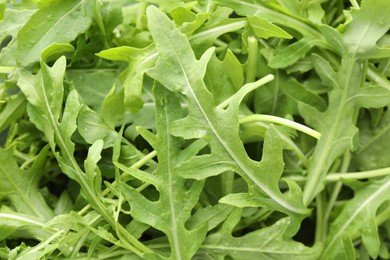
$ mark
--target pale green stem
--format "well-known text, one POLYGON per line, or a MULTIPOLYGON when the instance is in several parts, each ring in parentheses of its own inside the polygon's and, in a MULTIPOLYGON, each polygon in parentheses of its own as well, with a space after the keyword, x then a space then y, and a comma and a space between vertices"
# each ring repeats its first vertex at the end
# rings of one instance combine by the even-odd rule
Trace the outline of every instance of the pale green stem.
MULTIPOLYGON (((390 167, 385 167, 387 168, 384 168, 373 170, 359 172, 337 173, 330 173, 326 176, 325 181, 328 182, 335 182, 343 180, 352 180, 365 179, 385 176, 390 175, 390 167)), ((288 176, 289 179, 299 182, 303 182, 307 181, 307 177, 301 176, 288 176)))
MULTIPOLYGON (((271 81, 274 79, 274 76, 270 74, 262 78, 257 81, 245 84, 245 85, 241 88, 248 87, 248 92, 250 92, 271 81)), ((218 105, 217 108, 223 109, 227 107, 231 102, 235 96, 236 95, 232 95, 232 96, 228 98, 218 105)))
POLYGON ((316 225, 315 240, 315 244, 317 244, 321 240, 323 233, 323 229, 322 225, 324 224, 323 213, 323 197, 322 193, 321 193, 316 196, 316 210, 317 208, 316 217, 316 225))
POLYGON ((369 178, 380 177, 388 175, 390 175, 390 166, 386 168, 378 169, 374 170, 359 172, 339 173, 334 173, 330 174, 326 177, 326 181, 331 182, 338 181, 344 179, 364 179, 369 178))
POLYGON ((263 122, 274 123, 289 127, 307 134, 317 139, 319 139, 321 135, 320 133, 315 130, 303 125, 287 119, 275 116, 269 115, 258 114, 254 114, 241 119, 240 120, 240 124, 246 123, 259 122, 257 121, 263 122))
POLYGON ((360 7, 357 1, 355 0, 350 0, 351 5, 355 8, 358 9, 360 9, 360 7))
POLYGON ((245 78, 246 83, 252 82, 255 80, 257 72, 258 56, 258 43, 257 39, 251 36, 249 37, 248 38, 248 58, 246 66, 246 80, 245 78))
POLYGON ((136 26, 134 26, 138 29, 142 29, 142 17, 145 15, 146 9, 148 5, 148 3, 146 2, 140 2, 139 4, 136 20, 136 26))
POLYGON ((380 74, 368 67, 367 71, 367 75, 369 79, 377 83, 383 87, 388 88, 386 89, 390 90, 390 81, 382 75, 380 74))
POLYGON ((11 73, 14 72, 15 68, 15 67, 0 66, 0 73, 5 74, 11 73))
POLYGON ((41 227, 45 226, 44 225, 44 223, 34 220, 28 218, 13 214, 9 213, 0 213, 0 218, 7 221, 7 220, 14 221, 21 222, 27 225, 31 225, 41 227))

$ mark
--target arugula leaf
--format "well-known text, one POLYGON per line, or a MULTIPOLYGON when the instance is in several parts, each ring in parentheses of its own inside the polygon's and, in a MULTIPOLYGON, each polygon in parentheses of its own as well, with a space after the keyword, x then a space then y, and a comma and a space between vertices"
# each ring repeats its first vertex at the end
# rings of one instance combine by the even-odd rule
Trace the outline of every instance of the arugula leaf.
POLYGON ((328 62, 318 56, 313 56, 316 70, 324 82, 334 89, 329 94, 329 103, 328 108, 325 112, 321 113, 305 104, 301 105, 301 113, 308 123, 320 131, 326 133, 321 138, 310 160, 308 171, 309 180, 306 184, 304 192, 305 199, 305 203, 310 202, 314 197, 314 190, 322 190, 322 183, 317 181, 324 179, 334 160, 348 149, 356 149, 356 135, 358 130, 354 125, 354 120, 357 107, 382 107, 390 102, 390 92, 386 89, 379 87, 380 90, 361 87, 361 72, 359 67, 354 58, 344 57, 342 66, 337 73, 333 70, 328 62), (381 100, 374 97, 375 102, 371 102, 372 94, 376 95, 379 92, 382 96, 381 100))
POLYGON ((372 258, 377 258, 379 251, 379 238, 377 228, 376 213, 379 207, 386 201, 387 201, 390 183, 389 178, 385 178, 378 181, 373 181, 368 184, 364 185, 360 183, 350 183, 349 185, 354 189, 355 193, 354 198, 345 204, 341 212, 332 224, 330 229, 328 238, 326 242, 322 256, 327 259, 340 257, 347 258, 355 257, 355 253, 353 249, 352 238, 357 236, 361 236, 364 245, 372 258))
POLYGON ((142 108, 143 104, 143 100, 141 94, 143 83, 143 77, 147 70, 154 66, 156 58, 155 51, 155 47, 151 45, 145 48, 140 49, 124 46, 111 49, 103 51, 97 54, 98 56, 106 59, 115 60, 123 60, 129 62, 129 66, 122 74, 122 82, 124 89, 124 98, 125 106, 130 112, 135 112, 142 108))
POLYGON ((39 60, 41 52, 47 47, 54 42, 67 43, 73 40, 78 35, 88 29, 91 23, 94 9, 95 1, 87 1, 56 1, 51 6, 43 7, 33 14, 28 21, 18 33, 17 57, 18 61, 24 66, 28 65, 39 60))
POLYGON ((352 21, 346 25, 345 31, 343 34, 343 41, 348 47, 350 53, 360 58, 377 58, 388 57, 390 54, 390 49, 385 47, 381 48, 377 46, 377 41, 390 29, 390 19, 387 12, 388 2, 383 0, 382 1, 364 0, 361 6, 358 10, 354 9, 349 13, 352 17, 352 21))
POLYGON ((148 224, 164 232, 167 236, 172 249, 169 259, 190 259, 195 253, 201 245, 206 234, 206 226, 203 224, 191 230, 186 230, 185 223, 190 218, 191 211, 196 204, 198 197, 203 185, 201 181, 193 182, 187 189, 186 180, 176 175, 173 170, 176 164, 182 141, 178 138, 174 137, 169 134, 169 127, 172 121, 180 117, 180 106, 172 93, 165 89, 159 85, 154 86, 154 93, 156 100, 156 124, 158 133, 156 136, 142 128, 139 129, 141 134, 156 150, 159 163, 157 169, 156 175, 147 177, 148 173, 137 173, 130 171, 129 173, 142 180, 155 186, 159 193, 159 197, 158 201, 150 201, 144 197, 134 189, 124 184, 120 187, 131 207, 130 211, 133 217, 140 222, 148 224), (163 214, 161 214, 167 206, 170 209, 163 214))
MULTIPOLYGON (((12 150, 8 149, 7 150, 1 149, 0 152, 0 160, 3 162, 0 168, 0 172, 2 180, 0 187, 1 189, 0 196, 9 199, 12 205, 16 208, 18 212, 32 215, 42 221, 48 220, 53 217, 53 213, 46 203, 39 189, 39 181, 41 176, 38 176, 37 173, 33 174, 21 170, 18 166, 13 156, 12 150)), ((42 153, 47 153, 47 149, 42 151, 42 153)))
POLYGON ((241 216, 240 210, 235 210, 226 220, 218 232, 213 234, 206 239, 202 249, 204 251, 215 258, 230 256, 234 259, 246 259, 250 258, 273 259, 287 259, 292 257, 295 259, 317 259, 320 253, 320 247, 309 248, 292 240, 286 240, 283 236, 289 226, 288 219, 282 219, 272 225, 250 233, 241 237, 236 237, 232 236, 234 226, 238 223, 241 216))
MULTIPOLYGON (((147 10, 150 30, 160 56, 155 68, 147 73, 157 80, 170 90, 180 92, 188 98, 189 114, 186 118, 178 120, 172 123, 172 133, 185 139, 196 138, 203 138, 208 141, 211 149, 211 155, 197 156, 179 166, 177 170, 180 174, 190 178, 201 179, 230 170, 237 171, 248 183, 250 191, 260 197, 264 196, 272 198, 272 201, 262 200, 263 203, 272 208, 276 208, 289 214, 304 215, 308 212, 299 202, 300 198, 289 198, 283 195, 277 186, 281 174, 274 175, 266 171, 262 172, 262 164, 252 161, 246 154, 238 134, 238 106, 243 97, 239 95, 226 111, 215 107, 212 96, 205 86, 202 80, 212 49, 205 53, 198 62, 191 50, 188 40, 175 28, 173 23, 162 13, 157 9, 151 7, 147 10), (261 172, 268 176, 266 183, 254 173, 261 172), (164 29, 157 28, 156 23, 164 23, 164 29)), ((277 138, 277 133, 271 133, 272 138, 277 138)), ((278 162, 278 169, 283 166, 283 162, 278 162)))
MULTIPOLYGON (((64 75, 66 63, 65 57, 61 57, 51 68, 41 60, 41 70, 37 76, 32 75, 27 72, 21 70, 18 80, 18 84, 26 96, 30 104, 29 109, 29 115, 32 121, 45 135, 53 152, 57 159, 60 166, 66 174, 80 184, 82 194, 86 198, 93 208, 97 210, 109 224, 116 228, 119 234, 123 233, 123 229, 120 225, 116 224, 109 211, 102 201, 102 197, 100 193, 101 178, 100 173, 97 169, 92 170, 90 165, 83 173, 74 156, 74 144, 70 138, 76 129, 76 120, 80 107, 77 92, 73 90, 69 94, 66 100, 65 108, 62 112, 63 88, 62 82, 64 75), (56 152, 57 144, 60 152, 56 152), (61 114, 61 122, 58 121, 61 114)), ((89 154, 97 153, 95 150, 101 151, 102 141, 98 139, 89 150, 89 154)), ((128 239, 132 241, 126 246, 132 250, 137 251, 132 244, 137 243, 131 235, 127 233, 128 239)), ((145 250, 146 248, 138 244, 137 246, 145 250)), ((96 163, 95 159, 91 159, 96 163)), ((142 254, 140 251, 136 253, 142 254)))
POLYGON ((12 1, 0 0, 0 258, 9 259, 253 259, 355 259, 389 259, 390 205, 388 201, 390 166, 388 162, 390 85, 390 24, 387 0, 316 1, 280 0, 182 0, 166 1, 28 0, 12 1))
POLYGON ((354 160, 356 161, 357 167, 361 170, 368 170, 382 168, 390 166, 386 155, 390 131, 389 118, 390 114, 386 111, 381 118, 379 124, 375 127, 372 126, 368 120, 362 121, 359 126, 360 131, 359 133, 360 143, 358 148, 354 154, 354 160))

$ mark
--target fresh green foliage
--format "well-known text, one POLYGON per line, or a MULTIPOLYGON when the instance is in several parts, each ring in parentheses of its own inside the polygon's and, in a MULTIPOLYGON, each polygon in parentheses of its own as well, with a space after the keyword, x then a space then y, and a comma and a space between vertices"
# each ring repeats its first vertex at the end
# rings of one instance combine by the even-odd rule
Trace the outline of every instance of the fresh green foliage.
POLYGON ((390 24, 388 0, 335 1, 261 0, 135 1, 61 0, 10 1, 2 0, 0 7, 0 259, 355 259, 390 259, 390 165, 387 154, 390 138, 389 118, 390 92, 390 24))

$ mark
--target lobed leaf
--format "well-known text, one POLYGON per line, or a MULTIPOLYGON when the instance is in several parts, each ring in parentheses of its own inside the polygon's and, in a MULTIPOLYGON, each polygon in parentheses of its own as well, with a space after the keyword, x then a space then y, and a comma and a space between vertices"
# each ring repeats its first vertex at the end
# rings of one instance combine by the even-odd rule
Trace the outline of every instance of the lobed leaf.
POLYGON ((379 253, 379 246, 380 246, 376 216, 377 210, 389 197, 389 187, 390 183, 389 178, 385 178, 378 181, 373 181, 368 184, 364 185, 352 183, 348 184, 354 189, 355 193, 354 198, 347 202, 340 213, 335 219, 330 228, 329 235, 327 240, 321 257, 325 259, 330 259, 343 256, 345 255, 350 257, 354 255, 353 250, 352 238, 361 237, 364 245, 372 258, 377 258, 379 253))
MULTIPOLYGON (((203 83, 203 79, 208 61, 211 55, 211 50, 205 53, 198 62, 191 49, 188 39, 176 29, 170 20, 156 8, 149 7, 147 12, 150 30, 160 56, 155 68, 147 73, 171 91, 179 92, 187 97, 188 105, 188 116, 173 122, 171 128, 172 134, 188 139, 197 138, 204 138, 209 144, 212 154, 196 156, 176 168, 177 173, 188 178, 202 179, 212 175, 216 175, 228 170, 233 170, 240 174, 247 182, 251 193, 261 194, 267 207, 279 210, 291 215, 300 216, 305 215, 307 211, 300 202, 299 196, 293 199, 283 195, 278 186, 278 182, 283 169, 283 161, 277 161, 274 165, 277 174, 271 172, 269 168, 262 166, 263 162, 258 163, 252 160, 247 156, 238 134, 238 107, 245 91, 239 92, 227 110, 216 108, 212 96, 203 83), (164 23, 163 29, 156 25, 164 23), (271 201, 264 198, 271 198, 271 201)), ((268 150, 265 155, 272 157, 271 153, 281 154, 283 144, 275 130, 270 130, 271 137, 269 141, 278 148, 268 150)))
POLYGON ((202 243, 207 231, 205 223, 191 230, 187 230, 185 225, 191 215, 191 211, 197 203, 198 197, 203 185, 199 180, 190 185, 186 185, 186 180, 176 175, 173 170, 177 162, 178 153, 181 149, 182 140, 169 134, 169 129, 170 123, 182 115, 181 108, 174 94, 165 89, 160 85, 154 86, 154 95, 156 99, 156 119, 157 135, 154 135, 147 131, 140 129, 141 134, 156 150, 158 159, 158 163, 156 175, 159 178, 152 178, 148 180, 147 176, 141 176, 150 174, 148 173, 137 172, 133 169, 129 173, 135 177, 154 185, 159 193, 159 199, 156 201, 151 201, 139 193, 133 188, 125 184, 121 184, 121 189, 124 195, 131 207, 130 214, 138 221, 147 224, 162 231, 167 235, 172 250, 169 259, 190 259, 196 252, 202 243))
POLYGON ((23 27, 18 33, 17 58, 18 62, 25 66, 30 64, 39 60, 42 51, 54 42, 61 43, 67 43, 72 41, 80 34, 86 31, 91 25, 95 2, 83 0, 79 1, 74 0, 72 1, 56 1, 52 4, 46 7, 43 7, 34 13, 23 27))

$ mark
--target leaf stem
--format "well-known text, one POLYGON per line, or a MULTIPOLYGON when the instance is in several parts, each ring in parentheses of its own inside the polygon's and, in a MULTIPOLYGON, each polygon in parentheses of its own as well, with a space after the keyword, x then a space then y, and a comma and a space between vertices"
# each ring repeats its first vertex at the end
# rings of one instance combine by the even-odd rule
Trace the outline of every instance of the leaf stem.
MULTIPOLYGON (((271 74, 268 75, 254 82, 248 83, 241 87, 243 88, 247 88, 246 91, 248 93, 273 80, 274 78, 275 77, 271 74)), ((222 109, 226 108, 232 101, 235 96, 236 95, 232 95, 217 106, 217 108, 222 109)))
POLYGON ((8 213, 0 213, 0 219, 14 221, 21 222, 24 224, 28 225, 37 226, 42 228, 44 225, 44 223, 36 220, 30 219, 26 217, 8 213))
MULTIPOLYGON (((330 173, 326 176, 325 181, 328 182, 335 182, 343 180, 353 180, 366 179, 380 177, 390 175, 390 167, 386 167, 386 168, 377 169, 373 170, 358 172, 354 172, 334 173, 330 173)), ((287 178, 300 182, 304 182, 308 180, 308 178, 304 176, 298 176, 292 175, 287 178)))
POLYGON ((360 9, 360 7, 357 1, 355 0, 350 0, 351 5, 355 8, 358 9, 360 9))
POLYGON ((316 226, 315 237, 315 241, 314 243, 316 244, 320 242, 325 234, 324 233, 324 226, 323 228, 324 220, 323 218, 324 216, 323 212, 324 208, 323 197, 323 193, 321 193, 316 196, 316 211, 317 209, 316 216, 316 226))
POLYGON ((326 181, 331 182, 338 181, 344 179, 364 179, 369 178, 380 177, 388 175, 390 175, 390 167, 385 167, 387 168, 384 168, 372 170, 360 172, 339 173, 337 173, 330 174, 326 177, 326 181))
POLYGON ((143 25, 142 24, 142 18, 145 14, 148 3, 146 2, 140 2, 139 5, 136 19, 136 23, 135 27, 138 29, 142 29, 143 25))
POLYGON ((371 80, 375 82, 385 88, 389 90, 390 90, 390 84, 389 80, 379 73, 374 70, 369 66, 367 69, 367 77, 371 80))
POLYGON ((258 56, 258 43, 257 39, 252 36, 248 37, 248 58, 246 66, 246 83, 252 82, 255 80, 257 72, 258 56))
POLYGON ((297 130, 307 134, 317 139, 320 139, 321 135, 320 133, 315 130, 303 125, 287 119, 271 115, 255 114, 256 115, 251 115, 244 118, 240 119, 239 123, 242 124, 246 123, 250 123, 259 121, 264 122, 274 123, 286 126, 297 130))
POLYGON ((0 67, 0 73, 2 74, 6 74, 14 72, 15 68, 16 67, 1 66, 0 67))

